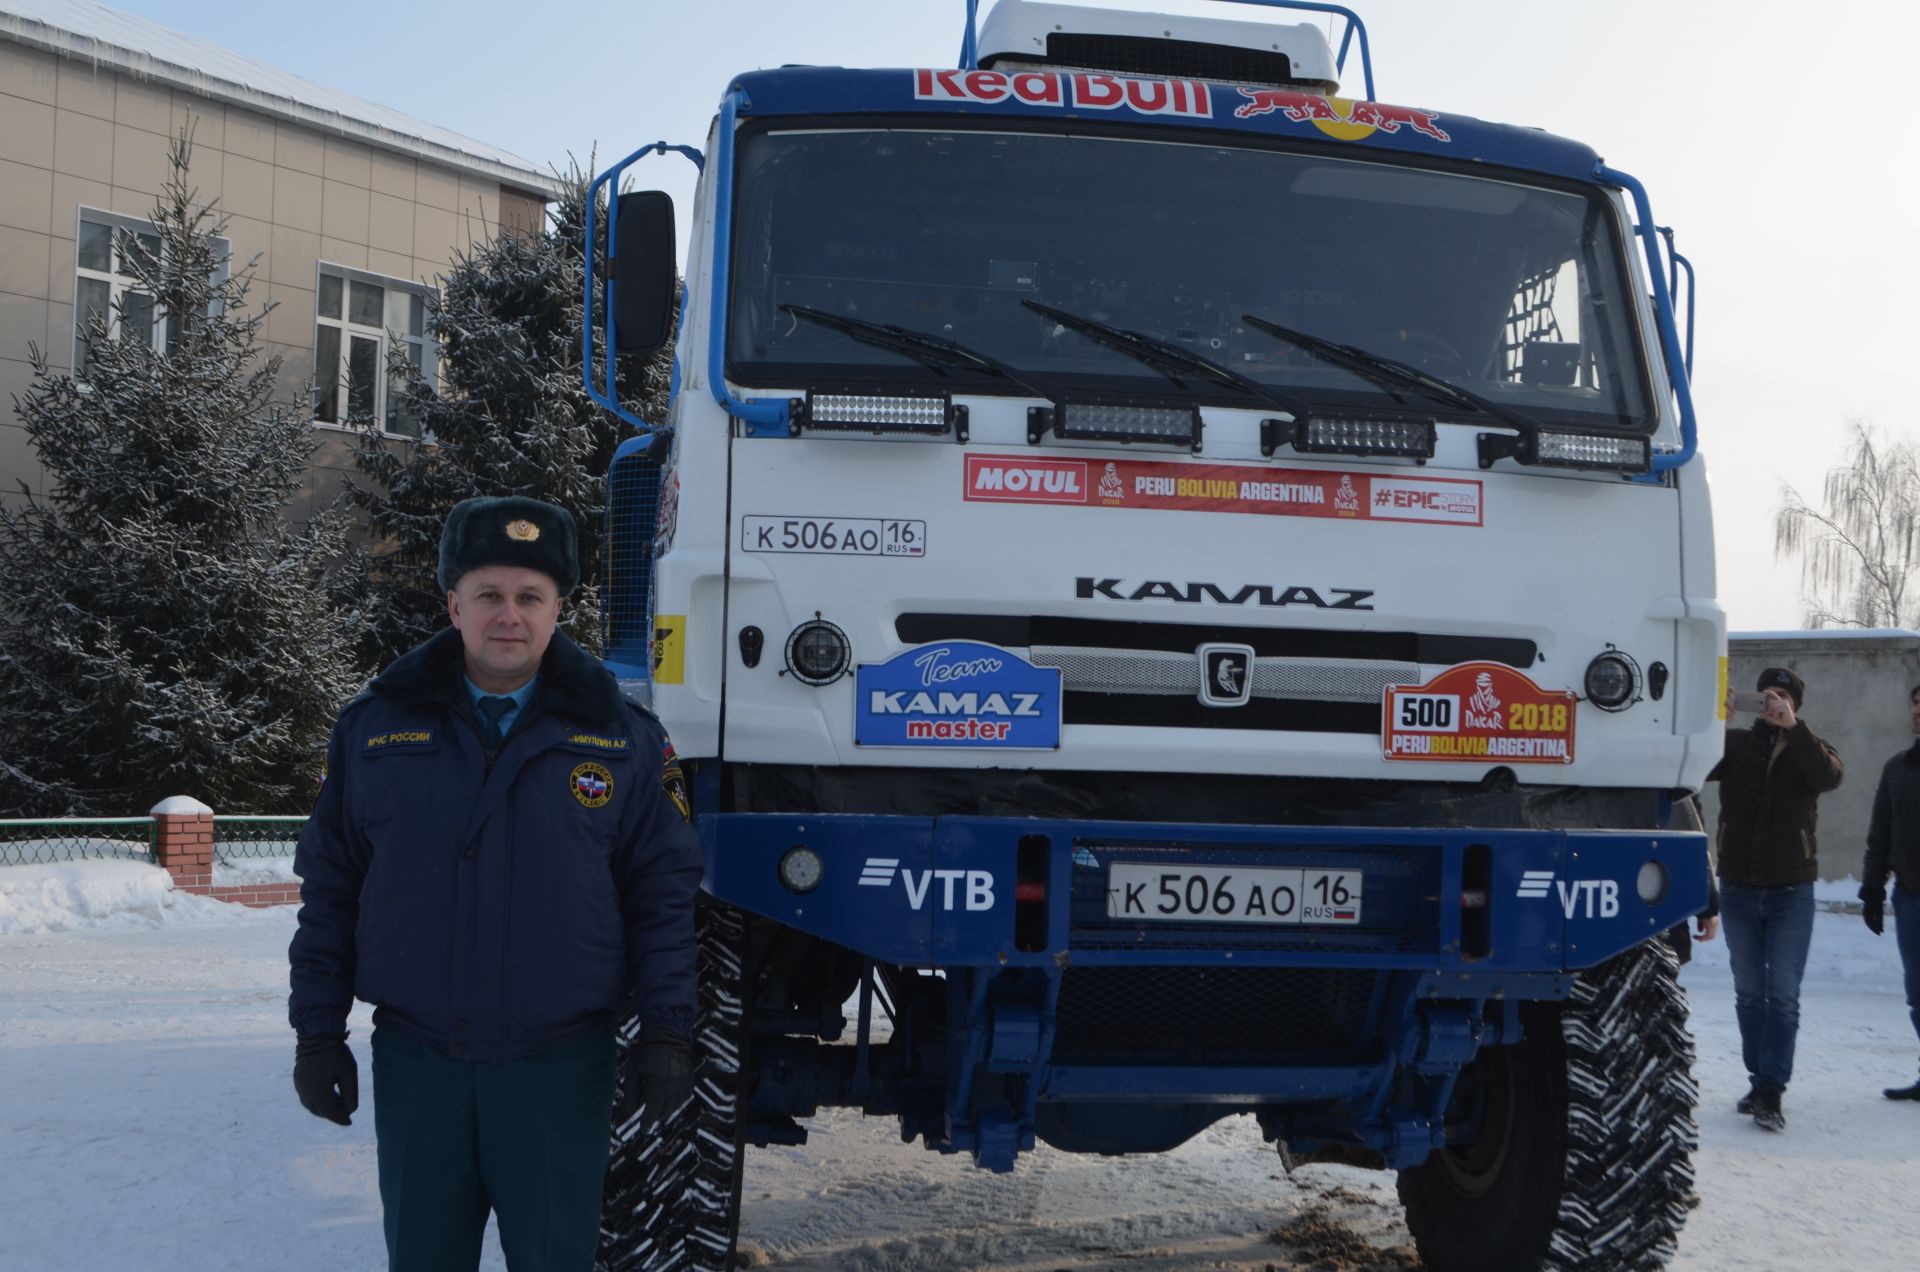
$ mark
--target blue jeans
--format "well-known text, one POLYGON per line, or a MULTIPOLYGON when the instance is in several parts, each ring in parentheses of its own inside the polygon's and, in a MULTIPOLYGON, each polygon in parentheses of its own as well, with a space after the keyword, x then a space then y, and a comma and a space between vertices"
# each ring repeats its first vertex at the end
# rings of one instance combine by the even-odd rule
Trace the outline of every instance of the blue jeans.
POLYGON ((1920 1035, 1920 892, 1910 892, 1896 886, 1892 891, 1892 906, 1896 927, 1896 938, 1903 965, 1906 998, 1916 1035, 1920 1035))
POLYGON ((1735 986, 1735 1009, 1742 1040, 1743 1060, 1756 1088, 1784 1092, 1791 1077, 1799 1019, 1799 993, 1810 946, 1814 912, 1812 883, 1763 888, 1724 881, 1721 886, 1721 914, 1735 986))

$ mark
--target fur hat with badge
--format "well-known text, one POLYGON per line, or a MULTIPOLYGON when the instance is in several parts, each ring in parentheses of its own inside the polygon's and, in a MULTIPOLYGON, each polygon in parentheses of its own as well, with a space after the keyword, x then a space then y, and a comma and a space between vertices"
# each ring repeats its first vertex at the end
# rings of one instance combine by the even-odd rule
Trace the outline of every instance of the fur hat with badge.
POLYGON ((464 574, 488 566, 523 567, 544 573, 555 580, 563 600, 574 590, 580 579, 576 531, 573 516, 561 507, 525 496, 467 498, 448 513, 441 540, 437 579, 441 589, 452 591, 464 574))
POLYGON ((1797 713, 1801 707, 1805 688, 1803 679, 1789 668, 1771 667, 1760 672, 1756 689, 1763 692, 1770 688, 1776 688, 1784 691, 1790 698, 1797 713))

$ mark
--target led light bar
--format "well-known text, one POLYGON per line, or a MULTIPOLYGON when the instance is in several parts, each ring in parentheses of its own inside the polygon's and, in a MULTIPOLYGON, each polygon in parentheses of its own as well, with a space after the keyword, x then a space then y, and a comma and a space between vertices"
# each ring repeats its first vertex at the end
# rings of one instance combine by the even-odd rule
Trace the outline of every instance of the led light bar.
POLYGON ((1517 435, 1481 434, 1479 438, 1480 466, 1486 468, 1499 459, 1510 457, 1523 464, 1589 470, 1607 470, 1638 473, 1650 471, 1650 442, 1646 437, 1614 434, 1591 434, 1538 430, 1532 433, 1517 435))
POLYGON ((1365 456, 1378 455, 1427 459, 1435 453, 1436 425, 1431 419, 1399 419, 1359 416, 1315 416, 1289 424, 1278 420, 1262 421, 1261 437, 1263 454, 1270 456, 1282 441, 1300 453, 1333 453, 1365 456))
POLYGON ((1029 442, 1036 445, 1048 430, 1063 440, 1090 440, 1182 445, 1199 452, 1203 425, 1197 406, 1147 406, 1065 402, 1058 409, 1032 408, 1029 412, 1029 442))
POLYGON ((953 426, 956 415, 964 416, 964 408, 955 408, 948 397, 810 391, 805 399, 790 403, 791 435, 798 436, 802 430, 856 432, 875 434, 900 433, 923 435, 945 435, 953 426))

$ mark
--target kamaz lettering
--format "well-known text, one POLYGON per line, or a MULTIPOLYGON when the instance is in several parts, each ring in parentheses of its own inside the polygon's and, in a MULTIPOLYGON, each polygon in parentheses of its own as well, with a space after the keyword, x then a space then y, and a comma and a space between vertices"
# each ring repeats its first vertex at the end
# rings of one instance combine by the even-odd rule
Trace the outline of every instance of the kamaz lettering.
POLYGON ((1328 601, 1317 589, 1300 586, 1279 587, 1261 584, 1243 585, 1233 592, 1208 582, 1175 583, 1167 581, 1145 581, 1131 587, 1122 579, 1083 576, 1076 579, 1076 596, 1080 599, 1105 599, 1121 601, 1164 600, 1185 604, 1245 605, 1251 603, 1261 607, 1305 606, 1309 608, 1343 610, 1370 610, 1374 608, 1367 600, 1376 593, 1370 590, 1339 588, 1327 589, 1338 598, 1328 601))

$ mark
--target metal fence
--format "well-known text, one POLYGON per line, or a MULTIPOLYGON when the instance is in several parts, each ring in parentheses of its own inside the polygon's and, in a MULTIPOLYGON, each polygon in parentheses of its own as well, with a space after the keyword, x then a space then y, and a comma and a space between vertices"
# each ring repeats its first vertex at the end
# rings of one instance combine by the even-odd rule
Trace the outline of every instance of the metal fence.
POLYGON ((217 815, 212 819, 215 861, 292 857, 301 831, 307 818, 303 816, 217 815))
POLYGON ((154 862, 155 821, 150 817, 123 818, 0 819, 0 864, 33 864, 92 859, 125 859, 154 862))

